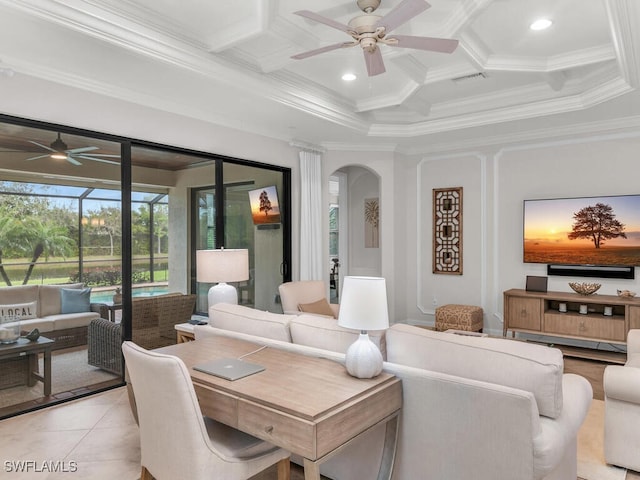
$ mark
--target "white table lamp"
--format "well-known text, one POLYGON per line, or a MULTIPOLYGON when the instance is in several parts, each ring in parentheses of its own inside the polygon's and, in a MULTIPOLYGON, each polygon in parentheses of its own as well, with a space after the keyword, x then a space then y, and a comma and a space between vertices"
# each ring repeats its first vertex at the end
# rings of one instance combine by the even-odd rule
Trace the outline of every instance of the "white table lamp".
POLYGON ((208 307, 220 303, 238 304, 238 299, 237 291, 235 287, 225 282, 234 282, 245 281, 249 279, 249 270, 248 249, 226 249, 225 248, 212 250, 196 250, 196 266, 197 270, 196 281, 204 283, 218 283, 209 289, 208 296, 208 307))
POLYGON ((373 378, 382 372, 383 360, 382 355, 378 347, 370 339, 367 330, 386 330, 389 326, 386 285, 385 279, 378 277, 364 277, 346 276, 344 280, 340 302, 338 324, 343 327, 351 329, 360 330, 360 336, 348 349, 346 355, 346 368, 349 374, 358 378, 373 378))

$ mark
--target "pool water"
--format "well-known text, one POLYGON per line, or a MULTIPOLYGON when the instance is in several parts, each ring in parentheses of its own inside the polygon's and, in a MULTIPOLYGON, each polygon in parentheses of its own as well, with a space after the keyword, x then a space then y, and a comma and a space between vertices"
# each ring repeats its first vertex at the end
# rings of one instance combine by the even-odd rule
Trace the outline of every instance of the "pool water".
MULTIPOLYGON (((166 285, 157 285, 159 286, 133 287, 133 297, 151 296, 169 293, 168 286, 166 285)), ((91 303, 99 303, 112 302, 115 290, 104 290, 91 293, 91 303)))

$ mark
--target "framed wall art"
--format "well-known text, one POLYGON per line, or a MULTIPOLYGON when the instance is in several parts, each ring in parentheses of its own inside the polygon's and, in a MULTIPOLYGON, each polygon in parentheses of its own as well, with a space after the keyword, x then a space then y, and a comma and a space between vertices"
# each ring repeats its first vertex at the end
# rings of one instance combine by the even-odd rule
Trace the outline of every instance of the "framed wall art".
POLYGON ((379 248, 379 198, 368 198, 364 200, 364 204, 365 248, 379 248))
POLYGON ((433 189, 433 274, 451 274, 462 275, 463 268, 462 255, 462 209, 463 187, 455 187, 455 188, 433 189))

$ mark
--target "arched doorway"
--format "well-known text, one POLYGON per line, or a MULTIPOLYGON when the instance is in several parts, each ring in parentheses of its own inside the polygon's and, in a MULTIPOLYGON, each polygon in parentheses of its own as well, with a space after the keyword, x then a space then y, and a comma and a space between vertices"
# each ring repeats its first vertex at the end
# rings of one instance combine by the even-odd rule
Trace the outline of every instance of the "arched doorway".
POLYGON ((348 165, 334 171, 329 177, 329 246, 330 292, 332 301, 339 301, 342 280, 346 275, 382 276, 382 258, 380 246, 380 177, 368 168, 356 165, 348 165))

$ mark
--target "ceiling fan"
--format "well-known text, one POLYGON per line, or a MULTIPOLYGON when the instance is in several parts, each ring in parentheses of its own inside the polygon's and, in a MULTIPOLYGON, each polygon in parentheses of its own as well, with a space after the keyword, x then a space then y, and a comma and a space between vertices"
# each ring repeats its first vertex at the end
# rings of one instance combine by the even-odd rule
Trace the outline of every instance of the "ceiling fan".
POLYGON ((369 77, 386 72, 379 45, 383 44, 395 47, 408 48, 447 53, 452 53, 458 45, 458 41, 453 39, 399 35, 388 36, 389 32, 408 21, 431 6, 424 0, 404 0, 383 17, 373 14, 380 4, 381 0, 357 0, 357 5, 365 13, 355 17, 346 25, 307 10, 296 11, 295 14, 315 21, 345 32, 352 37, 353 41, 334 44, 292 56, 293 59, 304 59, 319 54, 342 48, 351 47, 358 45, 362 47, 369 77))
POLYGON ((58 131, 57 138, 48 146, 44 145, 38 142, 31 140, 29 142, 42 148, 50 152, 45 154, 25 159, 31 161, 48 157, 56 159, 65 160, 74 165, 83 165, 78 159, 88 160, 117 165, 121 163, 111 160, 107 158, 120 158, 120 155, 87 153, 98 149, 99 147, 91 146, 69 149, 67 144, 61 139, 61 135, 58 131))

